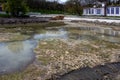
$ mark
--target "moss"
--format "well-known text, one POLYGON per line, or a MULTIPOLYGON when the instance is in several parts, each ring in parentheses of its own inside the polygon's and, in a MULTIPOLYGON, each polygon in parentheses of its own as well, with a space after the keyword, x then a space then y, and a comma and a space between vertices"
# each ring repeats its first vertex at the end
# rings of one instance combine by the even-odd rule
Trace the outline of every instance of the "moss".
POLYGON ((12 36, 10 39, 10 41, 14 41, 25 40, 29 38, 30 38, 30 36, 24 35, 17 34, 19 35, 12 36))

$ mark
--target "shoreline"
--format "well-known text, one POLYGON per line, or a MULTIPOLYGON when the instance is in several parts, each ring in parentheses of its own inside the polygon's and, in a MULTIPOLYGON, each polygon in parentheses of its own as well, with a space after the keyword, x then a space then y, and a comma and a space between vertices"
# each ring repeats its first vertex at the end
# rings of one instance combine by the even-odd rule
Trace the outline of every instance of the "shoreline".
POLYGON ((32 17, 30 18, 0 18, 0 23, 1 25, 14 24, 21 24, 34 23, 38 23, 49 22, 50 18, 40 17, 42 18, 32 17))
POLYGON ((64 20, 74 22, 80 22, 93 23, 98 24, 102 25, 100 24, 104 25, 117 26, 119 27, 120 25, 120 20, 116 20, 108 19, 99 19, 95 18, 97 19, 87 18, 77 18, 73 17, 75 18, 65 17, 64 20))

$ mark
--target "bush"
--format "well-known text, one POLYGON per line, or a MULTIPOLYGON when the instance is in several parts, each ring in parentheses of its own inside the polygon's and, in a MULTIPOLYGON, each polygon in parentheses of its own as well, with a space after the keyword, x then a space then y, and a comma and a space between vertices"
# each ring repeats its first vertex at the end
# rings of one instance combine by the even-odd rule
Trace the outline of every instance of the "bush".
POLYGON ((12 17, 8 14, 0 14, 0 17, 3 18, 9 18, 12 17))

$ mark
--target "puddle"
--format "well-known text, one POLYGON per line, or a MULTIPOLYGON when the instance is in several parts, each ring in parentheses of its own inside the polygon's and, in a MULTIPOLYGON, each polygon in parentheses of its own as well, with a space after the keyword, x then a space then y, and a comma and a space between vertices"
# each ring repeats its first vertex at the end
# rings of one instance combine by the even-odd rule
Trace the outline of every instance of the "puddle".
POLYGON ((30 64, 34 61, 35 57, 35 55, 33 51, 33 50, 36 45, 35 41, 31 41, 27 40, 27 41, 18 42, 2 43, 0 45, 0 74, 6 74, 20 71, 24 69, 30 64))

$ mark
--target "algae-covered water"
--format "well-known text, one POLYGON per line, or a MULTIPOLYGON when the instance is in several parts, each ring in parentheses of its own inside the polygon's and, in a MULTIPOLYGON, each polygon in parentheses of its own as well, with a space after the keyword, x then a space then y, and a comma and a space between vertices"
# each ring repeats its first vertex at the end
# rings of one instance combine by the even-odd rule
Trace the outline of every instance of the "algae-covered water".
MULTIPOLYGON (((73 53, 77 56, 80 52, 83 54, 85 53, 87 57, 88 55, 86 54, 92 53, 93 57, 93 66, 95 65, 94 58, 95 57, 95 61, 97 61, 95 56, 93 55, 94 54, 96 53, 100 58, 98 58, 98 60, 101 58, 105 58, 106 63, 108 60, 108 63, 110 59, 107 59, 109 55, 105 54, 107 53, 103 51, 100 52, 103 54, 99 54, 100 50, 104 50, 108 52, 113 49, 114 50, 119 54, 120 52, 119 48, 120 46, 120 37, 116 36, 112 36, 98 33, 94 30, 84 30, 67 28, 67 29, 62 26, 61 27, 52 29, 39 28, 35 29, 28 28, 24 28, 24 31, 22 28, 8 29, 6 28, 4 32, 0 34, 1 39, 0 46, 0 74, 11 74, 16 72, 20 72, 24 70, 37 59, 39 59, 40 63, 39 65, 45 64, 42 62, 45 62, 46 67, 48 62, 49 64, 51 63, 41 57, 40 54, 43 55, 49 54, 49 57, 45 57, 43 58, 48 58, 48 61, 51 61, 54 59, 54 55, 49 59, 52 53, 56 52, 60 54, 64 54, 70 55, 69 54, 74 57, 72 53, 73 53), (59 47, 61 44, 54 42, 57 40, 66 44, 63 45, 68 45, 67 47, 63 46, 59 47), (45 52, 41 50, 44 49, 46 54, 41 54, 45 52), (41 51, 39 55, 39 56, 37 56, 39 52, 40 51, 41 51), (53 52, 50 51, 52 48, 53 52), (70 48, 70 46, 72 47, 74 48, 70 48), (47 47, 44 46, 47 45, 47 47), (18 30, 17 32, 15 31, 18 30), (36 52, 35 50, 36 48, 36 52)), ((81 66, 78 66, 74 68, 74 63, 72 67, 64 68, 67 69, 75 69, 81 66)), ((70 60, 73 58, 68 58, 66 65, 67 64, 69 63, 68 60, 70 60)), ((79 61, 79 55, 77 60, 79 61)), ((75 65, 77 65, 77 62, 75 62, 75 65)), ((103 61, 101 61, 100 63, 105 62, 103 61)), ((80 65, 79 63, 78 61, 78 65, 80 65)), ((59 56, 60 57, 62 55, 59 55, 59 56)), ((91 62, 90 67, 92 64, 91 62)), ((63 61, 65 60, 63 59, 62 59, 63 61)), ((80 64, 83 65, 83 63, 80 64)), ((63 56, 64 59, 64 55, 63 56)), ((87 58, 86 56, 85 58, 87 58)), ((97 62, 99 63, 99 61, 97 62)), ((87 65, 89 65, 88 63, 87 65)), ((66 57, 67 59, 67 56, 66 57)), ((92 62, 92 59, 91 60, 92 62)))

